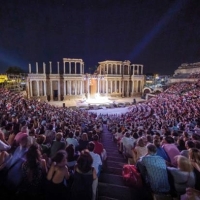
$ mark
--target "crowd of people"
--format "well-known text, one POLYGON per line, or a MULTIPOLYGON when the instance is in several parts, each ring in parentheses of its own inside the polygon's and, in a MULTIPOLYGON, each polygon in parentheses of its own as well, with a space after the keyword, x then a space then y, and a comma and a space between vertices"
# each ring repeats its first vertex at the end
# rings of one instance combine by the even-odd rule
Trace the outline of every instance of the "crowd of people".
POLYGON ((11 194, 33 198, 48 198, 53 197, 63 199, 67 197, 72 200, 81 199, 95 199, 98 180, 103 164, 106 159, 106 152, 100 140, 103 129, 103 123, 108 128, 121 153, 127 158, 129 163, 136 165, 137 169, 141 174, 144 183, 149 189, 155 193, 168 193, 177 198, 187 192, 191 195, 197 195, 200 187, 200 81, 193 83, 177 83, 172 85, 164 92, 156 96, 145 102, 132 105, 126 114, 98 115, 84 110, 56 107, 44 102, 26 99, 20 94, 16 94, 1 88, 0 95, 0 180, 1 188, 5 188, 11 194))

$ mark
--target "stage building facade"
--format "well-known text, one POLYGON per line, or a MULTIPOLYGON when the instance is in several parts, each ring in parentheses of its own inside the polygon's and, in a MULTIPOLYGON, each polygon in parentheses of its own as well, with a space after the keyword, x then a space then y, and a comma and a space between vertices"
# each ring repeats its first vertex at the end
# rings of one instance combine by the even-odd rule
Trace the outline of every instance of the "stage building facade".
POLYGON ((43 100, 56 101, 72 99, 89 98, 96 98, 99 96, 104 96, 108 97, 110 96, 129 97, 141 94, 144 84, 143 65, 139 64, 131 64, 131 62, 127 60, 123 61, 114 61, 108 60, 98 63, 97 69, 94 74, 90 74, 84 73, 84 63, 82 59, 63 58, 62 67, 58 61, 54 68, 52 62, 48 62, 48 68, 44 62, 40 67, 37 62, 34 68, 29 63, 29 71, 27 79, 27 90, 28 98, 39 98, 43 100))

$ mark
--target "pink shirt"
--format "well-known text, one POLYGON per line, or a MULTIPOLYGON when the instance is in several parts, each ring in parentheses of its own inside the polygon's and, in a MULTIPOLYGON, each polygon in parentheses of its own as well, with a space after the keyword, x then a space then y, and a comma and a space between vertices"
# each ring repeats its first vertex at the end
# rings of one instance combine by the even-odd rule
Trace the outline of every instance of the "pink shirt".
POLYGON ((176 146, 175 144, 164 144, 163 147, 168 156, 169 156, 171 163, 172 164, 176 166, 177 164, 176 165, 176 160, 175 156, 180 155, 180 151, 179 150, 176 146))

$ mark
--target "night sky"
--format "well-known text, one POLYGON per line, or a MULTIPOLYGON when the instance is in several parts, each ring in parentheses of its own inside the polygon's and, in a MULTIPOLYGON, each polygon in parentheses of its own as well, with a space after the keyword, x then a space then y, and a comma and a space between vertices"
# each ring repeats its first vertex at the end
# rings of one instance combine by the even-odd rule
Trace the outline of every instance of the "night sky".
POLYGON ((0 0, 0 73, 4 72, 10 66, 18 66, 28 71, 28 63, 35 65, 35 62, 39 62, 39 67, 42 67, 42 62, 53 61, 53 67, 56 68, 56 61, 62 62, 62 58, 81 58, 85 63, 85 71, 88 72, 89 68, 95 69, 99 61, 110 60, 129 60, 133 63, 143 64, 145 73, 173 74, 174 70, 183 63, 200 62, 200 0, 96 0, 0 0))

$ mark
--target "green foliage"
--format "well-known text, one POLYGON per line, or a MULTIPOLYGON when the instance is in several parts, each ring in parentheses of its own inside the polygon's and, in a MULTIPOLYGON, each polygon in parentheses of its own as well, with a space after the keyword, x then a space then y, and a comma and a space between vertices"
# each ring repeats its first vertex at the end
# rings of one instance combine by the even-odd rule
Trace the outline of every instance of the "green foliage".
POLYGON ((6 70, 7 75, 8 74, 17 74, 24 73, 24 70, 19 67, 15 66, 12 66, 10 67, 6 70))

